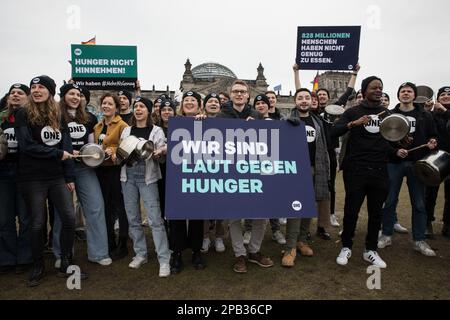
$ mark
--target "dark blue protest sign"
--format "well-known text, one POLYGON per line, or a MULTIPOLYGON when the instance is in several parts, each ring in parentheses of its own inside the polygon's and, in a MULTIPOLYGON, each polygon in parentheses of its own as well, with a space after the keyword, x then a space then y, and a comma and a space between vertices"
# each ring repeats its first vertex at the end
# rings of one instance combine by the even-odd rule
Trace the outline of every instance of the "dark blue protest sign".
POLYGON ((353 70, 358 61, 361 26, 332 26, 320 27, 298 26, 297 43, 297 49, 296 62, 299 66, 301 70, 353 70))
POLYGON ((294 126, 284 121, 209 119, 201 121, 190 118, 177 117, 169 119, 166 187, 166 218, 171 219, 220 219, 298 217, 316 217, 315 199, 312 182, 312 177, 304 123, 294 126))

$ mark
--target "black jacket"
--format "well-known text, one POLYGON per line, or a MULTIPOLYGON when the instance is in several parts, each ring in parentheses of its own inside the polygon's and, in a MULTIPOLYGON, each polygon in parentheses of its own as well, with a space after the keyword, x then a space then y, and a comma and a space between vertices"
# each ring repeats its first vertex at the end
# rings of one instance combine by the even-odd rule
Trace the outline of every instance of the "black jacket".
POLYGON ((433 118, 436 129, 438 140, 438 148, 445 151, 450 152, 450 140, 449 133, 448 129, 450 129, 450 109, 443 113, 433 112, 433 118))
POLYGON ((230 100, 224 104, 223 105, 220 113, 218 113, 217 118, 240 119, 246 119, 249 117, 251 117, 255 119, 263 119, 262 115, 254 109, 249 105, 245 105, 244 109, 240 112, 233 108, 233 104, 230 100))
MULTIPOLYGON (((407 146, 402 145, 398 143, 392 143, 394 148, 402 148, 411 149, 418 146, 425 144, 432 138, 437 138, 438 136, 435 124, 432 117, 431 113, 425 110, 421 105, 414 103, 415 110, 417 111, 418 115, 416 120, 415 131, 416 132, 408 134, 413 138, 413 142, 407 146)), ((422 148, 411 152, 407 157, 403 159, 396 156, 391 157, 390 162, 396 163, 400 163, 402 161, 416 161, 421 159, 431 152, 428 148, 422 148)), ((397 104, 391 111, 391 113, 400 113, 400 104, 397 104)), ((444 124, 444 132, 445 130, 445 126, 444 124)))
MULTIPOLYGON (((374 133, 369 132, 363 125, 355 126, 350 129, 350 133, 347 144, 343 164, 344 170, 348 166, 384 166, 388 161, 390 156, 394 156, 397 150, 386 140, 381 136, 380 132, 374 133)), ((349 122, 354 121, 365 115, 375 115, 387 109, 380 105, 373 107, 369 106, 366 100, 364 100, 358 105, 345 111, 337 122, 333 125, 331 132, 331 137, 338 137, 349 131, 347 125, 349 122)))

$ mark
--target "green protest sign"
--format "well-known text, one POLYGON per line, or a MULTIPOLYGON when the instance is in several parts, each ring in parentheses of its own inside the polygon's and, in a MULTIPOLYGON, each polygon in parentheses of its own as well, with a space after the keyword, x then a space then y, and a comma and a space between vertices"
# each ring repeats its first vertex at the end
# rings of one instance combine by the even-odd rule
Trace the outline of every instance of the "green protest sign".
POLYGON ((71 49, 72 79, 79 85, 84 86, 90 89, 103 89, 107 90, 126 89, 133 89, 137 78, 137 46, 131 46, 90 45, 78 45, 72 44, 71 49))

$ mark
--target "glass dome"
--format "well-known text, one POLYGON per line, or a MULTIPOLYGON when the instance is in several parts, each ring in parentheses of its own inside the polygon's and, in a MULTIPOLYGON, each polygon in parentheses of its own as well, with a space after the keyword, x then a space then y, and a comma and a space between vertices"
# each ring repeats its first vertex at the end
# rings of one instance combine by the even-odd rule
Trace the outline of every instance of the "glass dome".
POLYGON ((237 78, 235 74, 228 68, 224 66, 217 63, 209 62, 207 63, 201 64, 197 66, 192 69, 192 73, 194 78, 203 79, 210 79, 218 77, 222 77, 237 78))

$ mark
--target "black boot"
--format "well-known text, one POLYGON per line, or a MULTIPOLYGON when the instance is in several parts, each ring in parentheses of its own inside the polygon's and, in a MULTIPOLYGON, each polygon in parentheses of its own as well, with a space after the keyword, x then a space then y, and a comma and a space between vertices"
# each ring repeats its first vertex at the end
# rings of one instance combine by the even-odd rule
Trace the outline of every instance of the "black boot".
POLYGON ((324 240, 331 240, 331 236, 330 235, 325 229, 326 228, 320 227, 318 227, 316 234, 318 236, 324 240))
POLYGON ((116 250, 112 252, 111 258, 114 260, 122 259, 128 255, 128 237, 120 237, 119 239, 119 243, 116 250))
POLYGON ((44 261, 43 259, 39 259, 33 263, 33 267, 31 272, 29 278, 27 286, 30 287, 34 287, 40 285, 40 282, 44 275, 45 265, 44 261))
POLYGON ((206 265, 202 257, 202 255, 200 251, 194 251, 192 257, 192 263, 193 265, 196 270, 201 270, 205 268, 206 266, 206 265))
MULTIPOLYGON (((69 266, 74 265, 72 258, 72 256, 61 256, 61 266, 58 275, 58 277, 64 277, 66 278, 72 275, 73 274, 72 272, 68 273, 67 270, 69 266)), ((88 277, 87 273, 83 272, 80 268, 80 279, 82 280, 86 280, 88 277)))
POLYGON ((170 264, 171 266, 171 274, 176 274, 181 272, 183 268, 182 256, 182 252, 174 252, 172 255, 172 259, 170 264))

